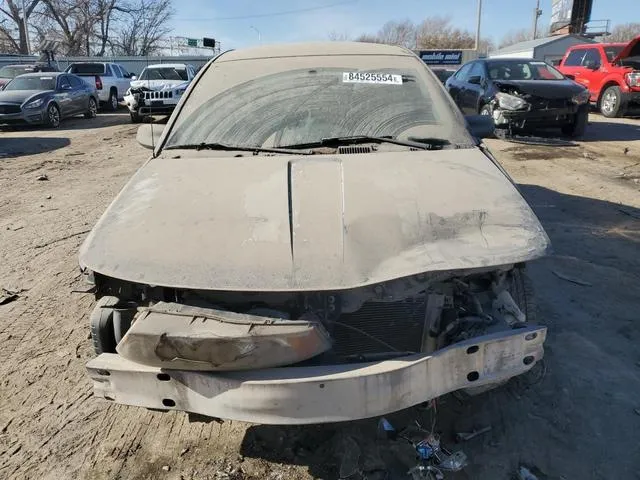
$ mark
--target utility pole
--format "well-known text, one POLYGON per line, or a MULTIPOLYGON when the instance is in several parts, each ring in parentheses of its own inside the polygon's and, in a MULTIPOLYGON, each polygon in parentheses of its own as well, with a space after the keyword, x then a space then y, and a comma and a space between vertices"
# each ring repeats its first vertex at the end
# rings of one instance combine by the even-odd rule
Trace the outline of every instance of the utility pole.
POLYGON ((538 18, 542 15, 542 11, 540 8, 540 0, 537 0, 536 7, 534 10, 533 25, 532 31, 533 33, 533 39, 535 40, 537 36, 537 32, 538 18))
POLYGON ((482 5, 482 0, 478 0, 477 19, 477 25, 475 43, 475 48, 477 52, 479 50, 480 42, 481 19, 482 5))

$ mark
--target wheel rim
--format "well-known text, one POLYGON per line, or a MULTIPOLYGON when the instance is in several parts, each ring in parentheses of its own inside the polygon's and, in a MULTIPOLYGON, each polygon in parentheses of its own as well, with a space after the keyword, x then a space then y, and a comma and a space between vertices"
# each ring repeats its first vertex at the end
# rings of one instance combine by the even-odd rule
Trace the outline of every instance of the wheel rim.
POLYGON ((607 112, 607 113, 611 113, 614 109, 617 102, 617 100, 616 95, 611 92, 607 92, 604 96, 602 103, 603 110, 607 112))
POLYGON ((95 117, 97 114, 97 107, 96 103, 92 98, 89 103, 89 112, 91 117, 95 117))
POLYGON ((488 108, 485 107, 481 110, 480 114, 485 116, 489 116, 491 114, 488 108))
POLYGON ((112 94, 111 101, 112 107, 114 110, 117 109, 118 103, 117 97, 116 96, 112 94))
POLYGON ((59 117, 59 113, 56 107, 52 106, 49 108, 48 115, 51 126, 57 126, 59 123, 60 118, 59 117))

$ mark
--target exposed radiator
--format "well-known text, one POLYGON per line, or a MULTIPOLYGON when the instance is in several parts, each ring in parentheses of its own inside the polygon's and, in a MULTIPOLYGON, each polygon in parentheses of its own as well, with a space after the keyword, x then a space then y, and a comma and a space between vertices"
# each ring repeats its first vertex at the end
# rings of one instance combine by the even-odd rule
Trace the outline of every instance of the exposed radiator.
MULTIPOLYGON (((339 322, 358 329, 375 338, 380 340, 393 347, 398 351, 412 351, 419 352, 421 348, 426 306, 426 300, 423 296, 404 301, 390 303, 366 302, 358 312, 344 314, 340 317, 339 322)), ((332 335, 335 341, 334 350, 336 354, 341 355, 388 352, 393 351, 381 343, 364 334, 353 329, 339 324, 335 324, 332 335)))

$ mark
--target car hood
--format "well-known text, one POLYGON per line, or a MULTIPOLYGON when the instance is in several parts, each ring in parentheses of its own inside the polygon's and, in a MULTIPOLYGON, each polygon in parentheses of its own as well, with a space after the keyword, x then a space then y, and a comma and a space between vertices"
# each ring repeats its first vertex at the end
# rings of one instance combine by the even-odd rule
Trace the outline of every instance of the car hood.
POLYGON ((262 291, 331 290, 352 288, 425 272, 512 264, 544 256, 549 241, 537 218, 511 182, 478 148, 454 150, 360 154, 333 156, 308 156, 186 157, 151 159, 138 171, 105 212, 81 247, 80 265, 107 276, 150 285, 197 289, 262 291))
POLYGON ((33 90, 10 90, 8 91, 4 90, 0 92, 0 102, 15 103, 21 104, 31 97, 40 94, 49 93, 49 91, 33 90))
POLYGON ((571 80, 500 80, 494 82, 499 90, 502 87, 513 87, 522 93, 548 99, 554 99, 569 98, 585 90, 584 87, 571 80))
POLYGON ((131 82, 131 87, 136 88, 145 87, 151 90, 157 91, 160 90, 171 90, 180 87, 186 88, 189 82, 181 80, 136 80, 131 82))
POLYGON ((631 40, 619 54, 615 57, 611 63, 615 63, 625 58, 631 57, 640 56, 640 35, 635 38, 631 40))

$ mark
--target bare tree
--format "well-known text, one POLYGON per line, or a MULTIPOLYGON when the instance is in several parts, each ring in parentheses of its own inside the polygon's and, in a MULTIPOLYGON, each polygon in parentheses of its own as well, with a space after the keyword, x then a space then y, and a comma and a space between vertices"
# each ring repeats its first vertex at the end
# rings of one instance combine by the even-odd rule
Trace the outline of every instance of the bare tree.
POLYGON ((41 0, 24 0, 24 2, 19 0, 3 0, 0 4, 0 41, 10 52, 26 54, 29 53, 27 38, 28 20, 34 10, 41 0), (14 33, 17 31, 18 38, 16 41, 14 33))
POLYGON ((384 24, 378 33, 379 43, 382 43, 401 46, 409 48, 413 48, 416 43, 416 26, 408 19, 400 22, 390 21, 384 24))
POLYGON ((475 37, 469 31, 460 29, 452 26, 450 17, 435 16, 426 18, 417 28, 417 42, 418 48, 464 49, 475 47, 475 37))
POLYGON ((334 30, 328 34, 327 38, 331 41, 349 41, 351 40, 351 36, 347 33, 334 30))
POLYGON ((618 42, 622 43, 627 42, 640 35, 640 23, 628 23, 624 24, 621 24, 614 27, 610 36, 606 37, 605 41, 610 42, 618 42))
POLYGON ((125 19, 121 20, 121 25, 112 42, 114 53, 126 55, 149 55, 158 51, 161 47, 161 39, 170 32, 169 22, 173 15, 171 0, 137 0, 137 3, 130 5, 130 9, 125 19))

